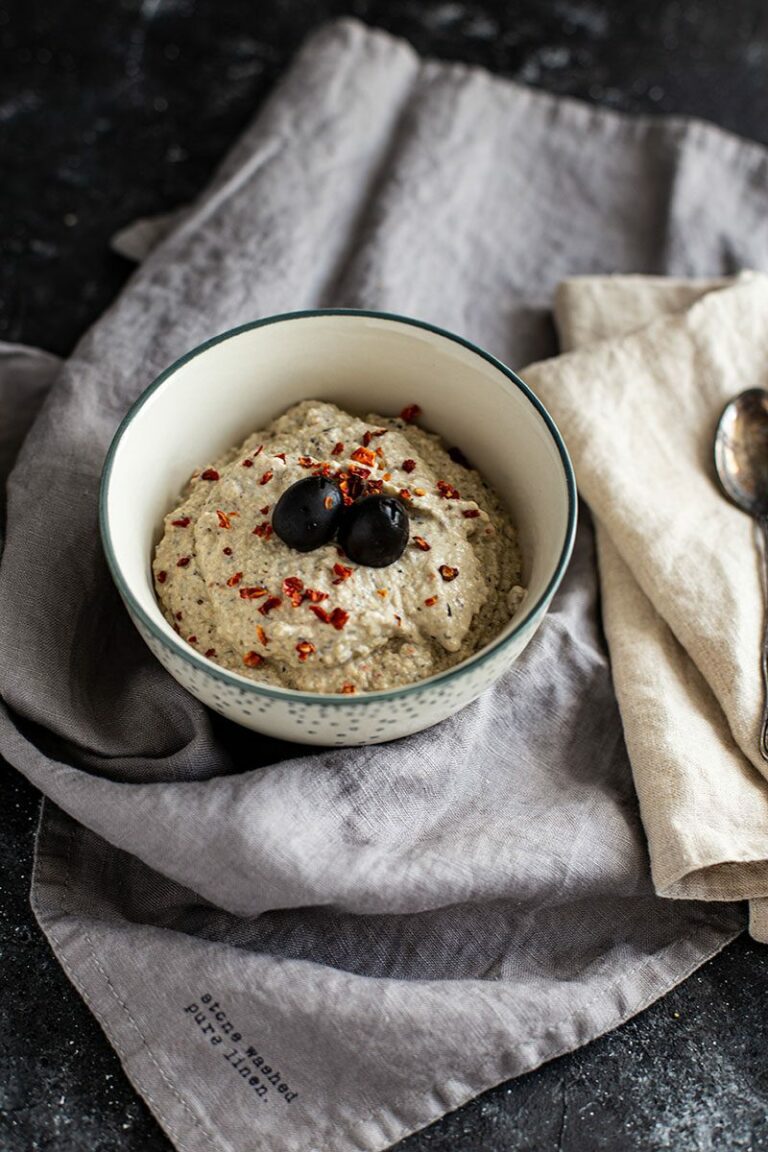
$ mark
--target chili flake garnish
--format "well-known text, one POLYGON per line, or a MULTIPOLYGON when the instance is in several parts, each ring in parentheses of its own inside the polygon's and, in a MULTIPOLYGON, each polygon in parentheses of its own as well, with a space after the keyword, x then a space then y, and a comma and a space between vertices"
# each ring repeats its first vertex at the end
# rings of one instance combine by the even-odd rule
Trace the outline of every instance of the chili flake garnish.
POLYGON ((297 577, 289 577, 283 580, 283 592, 286 598, 290 599, 294 607, 299 607, 303 599, 303 581, 297 577))
POLYGON ((404 460, 401 466, 403 470, 407 473, 412 473, 416 469, 417 465, 415 460, 409 458, 404 460))
POLYGON ((209 659, 215 657, 217 653, 215 648, 209 648, 205 653, 205 657, 209 659))
POLYGON ((266 470, 259 481, 260 485, 264 485, 268 483, 273 477, 273 472, 270 470, 266 470))
POLYGON ((460 494, 457 489, 447 482, 443 480, 437 480, 437 489, 441 497, 448 499, 460 499, 460 494))
POLYGON ((328 462, 323 462, 313 469, 313 475, 331 476, 333 470, 331 466, 328 462))
POLYGON ((344 451, 344 442, 337 442, 334 447, 331 451, 331 455, 337 456, 341 455, 344 451))
POLYGON ((422 414, 422 410, 418 404, 412 404, 403 408, 400 414, 400 418, 407 423, 413 423, 422 414))
POLYGON ((222 549, 224 555, 231 556, 232 554, 232 548, 228 546, 227 546, 222 549))
POLYGON ((286 454, 284 453, 278 453, 274 455, 274 458, 279 459, 284 463, 286 462, 286 454))
POLYGON ((366 491, 373 494, 380 493, 383 487, 383 480, 368 480, 366 483, 366 491))
POLYGON ((430 607, 435 605, 438 601, 438 596, 433 596, 428 598, 424 602, 425 606, 429 606, 430 607))
POLYGON ((304 455, 300 455, 297 459, 300 466, 307 468, 312 467, 314 463, 311 457, 304 455))
POLYGON ((215 468, 210 468, 202 471, 200 478, 207 481, 218 481, 220 477, 218 472, 215 468))
POLYGON ((268 521, 264 521, 252 530, 252 534, 254 534, 258 537, 268 540, 272 535, 273 531, 272 525, 268 521))
POLYGON ((371 439, 375 437, 380 437, 386 434, 388 430, 385 428, 371 431, 367 430, 364 434, 362 440, 363 445, 366 447, 370 444, 371 439))
POLYGON ((265 647, 269 645, 269 640, 266 633, 264 629, 261 625, 257 625, 256 630, 257 636, 259 640, 265 647))
POLYGON ((388 588, 376 588, 376 594, 383 599, 387 597, 388 593, 388 588))
POLYGON ((463 517, 468 519, 477 518, 480 516, 480 510, 476 508, 474 509, 465 509, 462 513, 463 517))
POLYGON ((181 528, 187 528, 191 522, 190 517, 184 517, 177 520, 171 522, 173 526, 181 528))
POLYGON ((418 497, 422 497, 426 495, 426 491, 422 488, 418 488, 418 487, 413 490, 414 495, 418 497))
POLYGON ((243 572, 235 572, 231 577, 227 579, 226 583, 228 587, 237 587, 240 583, 243 576, 243 572))
POLYGON ((306 589, 303 595, 304 599, 308 599, 311 603, 315 604, 323 601, 328 598, 329 594, 315 589, 306 589))
POLYGON ((325 609, 317 605, 310 604, 310 609, 316 616, 320 620, 325 623, 330 623, 330 615, 325 609))
POLYGON ((349 618, 349 613, 337 606, 330 615, 330 622, 336 630, 341 631, 345 626, 349 618))
POLYGON ((191 635, 187 638, 187 642, 191 644, 197 644, 198 641, 196 635, 191 635))
POLYGON ((351 458, 355 460, 359 463, 372 468, 376 461, 376 453, 369 448, 360 445, 351 455, 351 458))
POLYGON ((167 579, 167 571, 161 570, 156 573, 156 579, 159 584, 164 584, 167 579))
POLYGON ((263 515, 267 515, 269 511, 270 507, 270 505, 268 504, 259 509, 260 513, 263 515))
POLYGON ((352 576, 354 569, 336 562, 333 566, 333 571, 337 578, 331 582, 335 585, 341 584, 352 576))
POLYGON ((349 475, 345 473, 340 473, 339 487, 342 493, 343 500, 345 505, 351 504, 362 494, 364 487, 363 481, 360 476, 355 474, 349 475))
POLYGON ((239 593, 240 598, 247 600, 257 599, 267 595, 267 589, 259 586, 248 587, 240 588, 239 593))
POLYGON ((362 467, 356 464, 350 465, 348 470, 351 475, 361 477, 362 479, 366 479, 370 476, 371 468, 362 467))
POLYGON ((254 668, 259 667, 264 661, 264 657, 260 654, 254 651, 249 651, 243 655, 243 662, 247 667, 254 668))
POLYGON ((308 657, 316 651, 315 645, 307 641, 300 641, 296 646, 296 650, 298 654, 300 662, 305 662, 308 657))
POLYGON ((231 529, 231 522, 229 516, 221 510, 216 509, 219 525, 223 529, 231 529))
POLYGON ((253 467, 253 459, 247 458, 242 461, 242 467, 249 468, 253 467))
POLYGON ((343 694, 355 694, 356 688, 354 684, 350 683, 346 683, 341 686, 340 693, 343 694))
POLYGON ((459 572, 458 568, 444 564, 439 566, 439 571, 442 578, 445 582, 451 582, 458 576, 459 572))
POLYGON ((415 545, 421 550, 425 552, 431 550, 431 545, 422 537, 417 535, 412 538, 415 545))
POLYGON ((411 500, 412 496, 410 492, 406 487, 400 490, 399 494, 401 498, 407 500, 411 500))
POLYGON ((190 556, 181 556, 177 561, 177 567, 183 568, 188 566, 190 562, 191 558, 190 556))
POLYGON ((270 597, 258 609, 259 613, 266 616, 270 612, 281 605, 282 601, 279 597, 270 597))

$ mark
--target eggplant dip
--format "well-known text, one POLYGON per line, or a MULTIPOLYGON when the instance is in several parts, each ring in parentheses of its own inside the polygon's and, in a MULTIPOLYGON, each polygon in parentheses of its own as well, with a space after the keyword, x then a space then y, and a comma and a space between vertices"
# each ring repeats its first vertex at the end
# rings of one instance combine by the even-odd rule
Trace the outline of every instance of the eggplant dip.
POLYGON ((372 415, 362 420, 329 403, 308 400, 293 407, 225 455, 192 475, 179 506, 167 514, 153 564, 156 593, 165 616, 182 638, 210 661, 259 682, 310 692, 347 694, 387 689, 416 682, 459 663, 484 646, 505 627, 525 596, 516 532, 504 507, 477 470, 435 436, 414 424, 421 411, 413 404, 396 419, 372 415))

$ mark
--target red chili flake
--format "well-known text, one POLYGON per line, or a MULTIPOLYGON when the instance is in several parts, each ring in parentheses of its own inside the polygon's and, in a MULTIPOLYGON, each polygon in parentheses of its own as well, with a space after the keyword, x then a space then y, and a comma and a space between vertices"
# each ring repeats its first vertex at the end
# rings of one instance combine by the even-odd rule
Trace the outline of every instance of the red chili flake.
POLYGON ((343 442, 337 442, 334 447, 331 451, 331 455, 338 456, 344 453, 344 446, 343 442))
POLYGON ((310 611, 312 611, 321 622, 328 623, 330 622, 331 618, 327 611, 323 608, 319 606, 310 604, 310 611))
POLYGON ((340 693, 343 694, 355 694, 356 688, 354 684, 350 683, 346 683, 341 686, 340 693))
POLYGON ((239 585, 241 581, 243 576, 243 572, 235 572, 231 577, 227 579, 226 583, 228 587, 235 587, 239 585))
POLYGON ((389 482, 392 478, 392 476, 391 472, 385 471, 382 479, 385 481, 389 482))
POLYGON ((406 487, 400 490, 399 494, 401 498, 407 500, 411 500, 412 496, 410 492, 406 487))
POLYGON ((472 519, 480 517, 480 510, 475 508, 476 509, 467 509, 463 510, 462 514, 464 518, 472 519))
POLYGON ((311 603, 316 604, 328 599, 329 594, 315 589, 306 589, 303 595, 304 599, 308 599, 311 603))
POLYGON ((279 459, 284 463, 285 463, 286 459, 286 454, 284 453, 278 453, 274 455, 274 458, 279 459))
POLYGON ((175 618, 177 621, 181 621, 183 617, 183 612, 179 611, 175 613, 175 618))
POLYGON ((267 595, 267 589, 259 586, 252 586, 250 587, 240 588, 239 593, 240 598, 247 600, 252 600, 260 598, 267 595))
POLYGON ((197 644, 198 641, 196 635, 191 635, 187 638, 187 642, 190 644, 197 644))
POLYGON ((190 562, 191 558, 190 556, 182 556, 177 561, 177 567, 184 568, 188 566, 190 562))
POLYGON ((243 655, 243 662, 247 667, 254 668, 259 667, 264 661, 264 657, 260 654, 254 651, 249 651, 243 655))
POLYGON ((313 469, 313 475, 331 476, 333 470, 331 466, 328 462, 324 462, 313 469))
POLYGON ((271 480, 273 476, 273 471, 267 470, 262 476, 260 480, 260 485, 265 485, 271 480))
POLYGON ((247 458, 242 461, 242 467, 249 468, 253 467, 253 459, 247 458))
POLYGON ((435 605, 438 600, 438 596, 434 596, 427 598, 424 602, 425 606, 429 606, 430 607, 435 605))
POLYGON ((259 509, 260 513, 263 515, 267 515, 269 511, 270 507, 270 505, 268 504, 259 509))
POLYGON ((303 599, 303 581, 297 577, 289 577, 284 579, 283 584, 283 592, 286 598, 290 599, 294 607, 299 607, 303 599))
POLYGON ((349 613, 337 606, 330 615, 330 621, 329 621, 336 630, 341 631, 345 626, 349 618, 349 613))
POLYGON ((458 490, 446 481, 442 480, 437 480, 437 489, 441 497, 448 499, 460 499, 460 494, 458 490))
POLYGON ((417 465, 415 460, 409 458, 404 460, 401 466, 403 470, 407 473, 412 473, 416 469, 417 465))
POLYGON ((362 443, 366 448, 370 443, 371 439, 375 437, 380 437, 386 434, 388 430, 386 429, 379 429, 377 430, 368 430, 363 434, 362 443))
POLYGON ((219 526, 223 529, 231 529, 231 524, 230 517, 225 513, 218 509, 216 510, 219 523, 219 526))
POLYGON ((215 657, 217 653, 215 648, 209 648, 205 653, 205 657, 209 659, 215 657))
POLYGON ((412 538, 415 545, 421 550, 425 552, 431 550, 431 545, 422 537, 417 535, 412 538))
POLYGON ((412 404, 403 408, 400 414, 400 418, 407 423, 413 423, 422 414, 422 410, 418 404, 412 404))
POLYGON ((220 477, 218 472, 215 468, 210 468, 202 471, 200 478, 207 481, 218 481, 220 477))
POLYGON ((167 579, 167 571, 161 570, 156 573, 156 579, 159 584, 164 584, 167 579))
POLYGON ((227 546, 223 548, 223 554, 228 555, 226 556, 231 556, 233 551, 231 547, 227 546))
POLYGON ((333 567, 334 574, 335 574, 337 578, 331 582, 335 585, 341 584, 352 576, 354 569, 341 564, 342 563, 335 563, 333 567))
POLYGON ((298 654, 300 662, 305 662, 308 657, 316 651, 316 649, 314 645, 307 641, 300 641, 296 646, 296 650, 298 654))
POLYGON ((264 629, 261 625, 257 625, 256 630, 257 636, 259 640, 265 647, 269 645, 269 640, 266 633, 264 629))
POLYGON ((327 510, 331 510, 334 506, 335 502, 334 498, 328 495, 324 500, 324 506, 327 510))
POLYGON ((339 487, 342 493, 343 500, 345 505, 350 505, 361 495, 364 489, 364 483, 360 476, 355 474, 351 475, 343 474, 339 482, 339 487))
POLYGON ((367 479, 370 475, 371 469, 354 464, 349 466, 348 470, 351 475, 360 477, 363 479, 367 479))
POLYGON ((315 462, 311 457, 304 455, 300 455, 297 459, 300 466, 307 468, 312 467, 315 462))
POLYGON ((454 446, 449 448, 448 451, 449 458, 454 462, 467 469, 471 469, 472 466, 459 447, 454 446))
POLYGON ((251 454, 254 459, 258 457, 262 453, 263 449, 263 443, 257 447, 257 449, 251 454))
POLYGON ((416 487, 413 491, 414 495, 418 497, 423 497, 426 495, 426 491, 422 488, 416 487))
POLYGON ((439 571, 442 578, 445 582, 451 582, 458 576, 459 572, 458 568, 444 564, 439 566, 439 571))
POLYGON ((376 453, 369 448, 360 446, 351 454, 351 458, 355 460, 359 463, 372 468, 376 461, 376 453))
POLYGON ((190 517, 184 517, 177 520, 174 520, 171 522, 173 526, 181 528, 187 528, 191 522, 190 517))
POLYGON ((272 525, 267 521, 265 521, 253 528, 252 533, 258 537, 267 540, 272 536, 273 532, 272 525))
POLYGON ((281 605, 282 601, 279 597, 275 597, 273 596, 266 600, 258 609, 259 613, 266 616, 270 612, 281 605))
POLYGON ((383 480, 377 480, 375 479, 366 481, 366 489, 367 493, 374 494, 381 493, 383 486, 383 480))
POLYGON ((380 588, 376 590, 376 594, 383 599, 387 597, 388 593, 388 588, 380 588))

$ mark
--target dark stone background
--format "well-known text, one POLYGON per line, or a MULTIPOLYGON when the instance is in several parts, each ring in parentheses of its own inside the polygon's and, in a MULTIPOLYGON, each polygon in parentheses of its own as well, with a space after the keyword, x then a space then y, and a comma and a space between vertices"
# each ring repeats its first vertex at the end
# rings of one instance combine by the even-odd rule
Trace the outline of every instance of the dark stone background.
MULTIPOLYGON (((120 289, 131 268, 107 249, 110 234, 137 216, 169 209, 193 196, 262 100, 309 29, 331 16, 348 13, 406 36, 421 52, 478 63, 522 81, 628 111, 694 114, 768 144, 768 6, 758 0, 528 0, 467 3, 408 0, 94 0, 0 0, 0 339, 32 343, 64 355, 120 289)), ((742 937, 674 992, 614 1033, 480 1098, 399 1146, 405 1152, 487 1150, 644 1152, 768 1148, 768 951, 742 937)), ((125 1078, 97 1024, 63 975, 32 919, 27 897, 38 796, 11 769, 3 769, 0 787, 0 1149, 68 1152, 167 1152, 171 1147, 125 1078)))

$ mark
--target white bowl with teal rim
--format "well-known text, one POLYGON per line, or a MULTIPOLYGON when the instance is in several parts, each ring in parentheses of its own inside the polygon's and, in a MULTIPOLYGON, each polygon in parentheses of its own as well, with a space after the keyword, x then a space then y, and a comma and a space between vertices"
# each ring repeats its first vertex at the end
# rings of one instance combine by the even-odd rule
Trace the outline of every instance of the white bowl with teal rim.
POLYGON ((371 744, 406 736, 435 724, 469 704, 506 672, 533 637, 565 572, 574 541, 577 511, 574 473, 562 438, 541 402, 514 372, 469 341, 420 321, 388 314, 341 309, 280 314, 225 332, 189 352, 160 375, 131 408, 116 433, 105 462, 100 492, 100 528, 108 564, 128 612, 153 654, 179 683, 206 705, 243 726, 274 737, 318 745, 371 744), (396 415, 405 406, 417 402, 425 413, 424 424, 460 448, 480 469, 507 506, 519 531, 527 596, 508 626, 472 657, 431 678, 391 690, 347 696, 312 694, 257 683, 210 661, 185 642, 166 621, 154 593, 151 562, 167 510, 174 506, 193 469, 221 454, 297 402, 310 398, 326 400, 352 412, 396 415))

